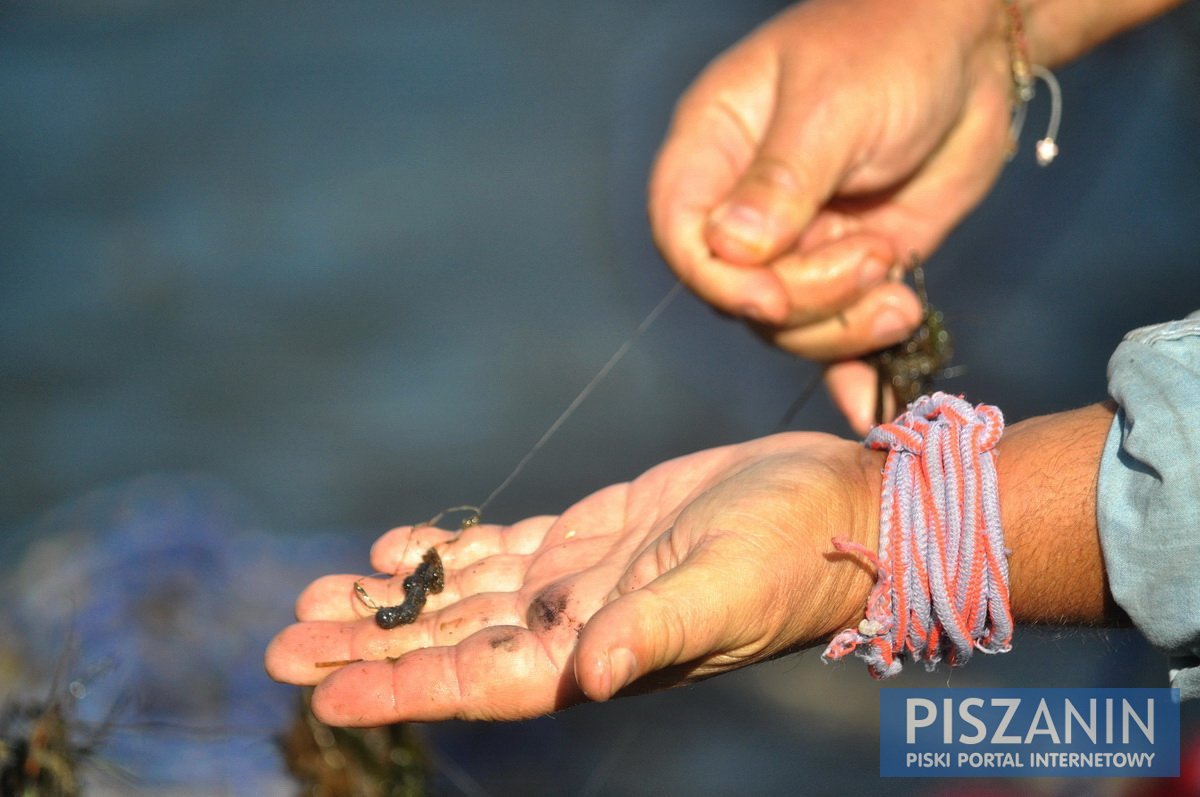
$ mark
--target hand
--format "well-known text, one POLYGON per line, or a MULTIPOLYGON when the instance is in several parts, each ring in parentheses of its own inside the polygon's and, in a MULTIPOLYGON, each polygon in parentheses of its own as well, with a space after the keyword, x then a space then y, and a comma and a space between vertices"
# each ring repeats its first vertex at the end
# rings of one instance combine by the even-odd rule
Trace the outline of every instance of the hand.
POLYGON ((535 517, 508 527, 482 524, 457 533, 426 527, 403 527, 385 534, 372 549, 373 567, 400 575, 391 583, 366 581, 369 592, 381 600, 401 595, 398 578, 411 572, 429 546, 437 547, 445 567, 445 584, 413 624, 383 631, 353 593, 354 576, 329 576, 312 583, 296 602, 299 622, 276 636, 265 661, 272 678, 298 684, 318 684, 311 704, 319 719, 334 725, 372 726, 401 721, 531 718, 582 701, 691 682, 819 642, 861 618, 873 577, 858 560, 832 553, 831 536, 843 536, 875 548, 882 454, 827 435, 791 433, 694 454, 662 464, 631 482, 601 490, 556 517, 535 517))
MULTIPOLYGON (((654 169, 649 194, 650 220, 661 252, 683 282, 718 309, 747 319, 779 347, 824 362, 847 360, 904 340, 920 322, 920 302, 906 286, 888 278, 890 268, 915 254, 923 259, 991 187, 1009 148, 1010 77, 1004 14, 1001 4, 936 0, 899 4, 889 0, 809 0, 779 15, 711 64, 683 97, 654 169)), ((858 365, 832 369, 828 382, 841 409, 861 434, 873 421, 874 375, 858 365)))

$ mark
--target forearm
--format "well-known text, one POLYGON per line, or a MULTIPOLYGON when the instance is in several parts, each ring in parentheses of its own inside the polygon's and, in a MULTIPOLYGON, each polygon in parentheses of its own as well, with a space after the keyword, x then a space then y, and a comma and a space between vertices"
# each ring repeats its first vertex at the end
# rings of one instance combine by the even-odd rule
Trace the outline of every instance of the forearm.
POLYGON ((1072 60, 1108 39, 1127 29, 1134 27, 1182 3, 1182 0, 1016 0, 1023 10, 1030 57, 1033 63, 1051 67, 1072 60))
POLYGON ((1099 461, 1115 410, 1108 404, 1099 404, 1072 411, 1030 419, 1011 426, 998 446, 997 461, 1002 519, 1007 545, 1012 552, 1010 563, 1012 610, 1018 622, 1081 623, 1113 623, 1128 622, 1109 594, 1097 527, 1096 495, 1099 461))

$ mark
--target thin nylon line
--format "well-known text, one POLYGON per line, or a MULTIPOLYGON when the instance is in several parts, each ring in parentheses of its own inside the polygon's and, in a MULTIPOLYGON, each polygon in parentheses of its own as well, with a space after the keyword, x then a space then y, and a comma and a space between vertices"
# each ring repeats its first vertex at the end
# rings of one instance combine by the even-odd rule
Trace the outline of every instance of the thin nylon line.
POLYGON ((810 378, 809 382, 805 385, 799 395, 788 408, 774 430, 777 433, 786 431, 800 411, 806 404, 821 384, 824 373, 824 369, 818 369, 810 378))
POLYGON ((1044 81, 1051 92, 1051 112, 1045 139, 1056 140, 1062 116, 1062 96, 1060 84, 1051 71, 1044 67, 1034 65, 1032 69, 1033 74, 1044 81))
POLYGON ((589 396, 615 366, 628 352, 636 342, 652 325, 678 295, 682 288, 682 284, 677 282, 642 321, 633 333, 613 354, 605 364, 595 375, 517 464, 509 474, 478 507, 480 513, 512 483, 537 453, 589 396))

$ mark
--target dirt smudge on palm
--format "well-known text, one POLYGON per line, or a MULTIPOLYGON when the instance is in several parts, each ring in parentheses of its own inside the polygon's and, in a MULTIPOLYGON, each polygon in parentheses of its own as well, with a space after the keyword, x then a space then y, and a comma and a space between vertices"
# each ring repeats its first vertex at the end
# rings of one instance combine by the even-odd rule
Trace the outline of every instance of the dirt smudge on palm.
POLYGON ((562 624, 567 620, 566 610, 571 597, 571 590, 569 586, 563 585, 553 585, 543 590, 533 599, 527 612, 526 620, 528 628, 535 632, 543 632, 562 624))
POLYGON ((520 647, 519 631, 515 630, 508 630, 491 637, 487 642, 492 650, 502 649, 506 652, 516 652, 520 647))

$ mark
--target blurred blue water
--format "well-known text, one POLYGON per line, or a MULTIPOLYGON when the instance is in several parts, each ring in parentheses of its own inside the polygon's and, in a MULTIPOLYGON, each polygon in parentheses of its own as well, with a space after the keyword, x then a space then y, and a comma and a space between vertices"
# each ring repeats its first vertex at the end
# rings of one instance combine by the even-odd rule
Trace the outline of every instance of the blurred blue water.
POLYGON ((153 475, 122 485, 88 493, 47 513, 37 524, 38 535, 17 567, 9 567, 0 595, 6 608, 0 652, 10 664, 0 682, 0 699, 36 699, 63 692, 72 680, 84 688, 71 715, 81 723, 75 736, 85 740, 93 729, 108 726, 98 757, 102 764, 128 772, 133 787, 150 789, 185 784, 195 792, 278 793, 287 783, 275 737, 290 724, 296 705, 296 690, 270 682, 261 666, 262 652, 302 585, 329 568, 349 569, 357 563, 351 553, 367 539, 350 535, 314 535, 286 541, 253 528, 250 513, 225 485, 205 477, 153 475))
MULTIPOLYGON (((234 772, 278 773, 263 732, 290 709, 291 692, 268 685, 257 661, 303 582, 332 568, 362 569, 369 540, 384 529, 487 494, 670 285, 643 221, 645 175, 677 94, 707 60, 782 4, 713 0, 481 3, 96 3, 8 3, 0 14, 0 474, 0 566, 5 574, 5 645, 44 669, 59 653, 72 615, 85 659, 119 659, 122 669, 96 682, 95 710, 133 682, 145 717, 246 730, 256 742, 114 736, 113 751, 149 777, 236 790, 234 772)), ((1067 103, 1059 162, 1039 171, 1027 149, 928 266, 931 292, 957 334, 958 360, 969 369, 952 387, 1001 405, 1012 419, 1100 399, 1106 356, 1126 329, 1194 310, 1200 296, 1200 149, 1200 8, 1194 3, 1060 71, 1067 103)), ((826 669, 805 657, 683 691, 511 726, 446 725, 429 731, 436 748, 493 793, 553 793, 580 788, 665 793, 789 792, 798 784, 875 790, 874 692, 858 671, 826 669)), ((676 305, 493 508, 500 521, 551 510, 673 455, 768 432, 811 373, 688 298, 676 305)), ((956 681, 1157 684, 1159 663, 1131 635, 1028 634, 1021 653, 955 674, 956 681)), ((799 418, 805 427, 844 431, 821 398, 799 418)))

